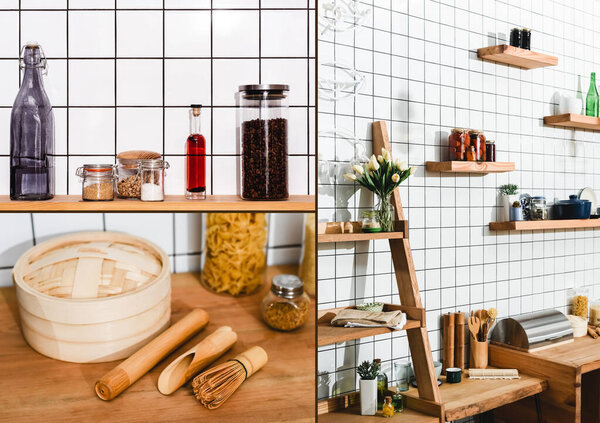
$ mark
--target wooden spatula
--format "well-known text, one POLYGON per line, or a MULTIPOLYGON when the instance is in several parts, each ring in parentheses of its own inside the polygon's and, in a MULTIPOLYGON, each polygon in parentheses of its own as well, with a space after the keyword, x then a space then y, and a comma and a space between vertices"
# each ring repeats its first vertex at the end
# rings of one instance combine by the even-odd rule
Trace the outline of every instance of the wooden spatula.
POLYGON ((480 329, 480 322, 479 318, 475 316, 471 316, 468 320, 468 324, 470 332, 473 337, 477 342, 478 339, 477 335, 480 329))

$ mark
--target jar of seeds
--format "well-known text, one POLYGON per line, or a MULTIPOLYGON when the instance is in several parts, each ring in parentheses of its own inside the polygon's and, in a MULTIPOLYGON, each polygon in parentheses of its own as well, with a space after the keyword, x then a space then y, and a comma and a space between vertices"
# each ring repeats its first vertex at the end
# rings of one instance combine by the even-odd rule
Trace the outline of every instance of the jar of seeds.
POLYGON ((264 320, 271 328, 283 331, 291 331, 303 325, 306 321, 308 317, 310 306, 310 300, 308 296, 304 291, 303 281, 297 276, 284 274, 273 277, 271 290, 267 293, 262 302, 262 315, 264 320))
POLYGON ((289 89, 288 85, 270 84, 244 85, 239 87, 239 113, 241 149, 241 198, 249 200, 283 200, 288 198, 288 95, 289 89))
POLYGON ((140 199, 141 195, 141 180, 138 175, 142 159, 158 159, 162 156, 157 152, 138 150, 121 152, 117 156, 117 196, 120 198, 133 198, 140 199))
POLYGON ((86 201, 109 201, 114 199, 114 181, 115 183, 114 169, 112 164, 84 164, 83 167, 77 168, 76 175, 82 178, 82 199, 86 201))

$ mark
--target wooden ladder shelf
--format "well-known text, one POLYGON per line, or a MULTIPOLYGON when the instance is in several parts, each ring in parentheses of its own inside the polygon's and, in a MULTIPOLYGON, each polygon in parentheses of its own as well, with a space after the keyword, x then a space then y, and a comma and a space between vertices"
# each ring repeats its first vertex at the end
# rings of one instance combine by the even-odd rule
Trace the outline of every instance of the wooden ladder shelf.
MULTIPOLYGON (((444 412, 434 368, 432 355, 427 330, 423 319, 420 325, 405 326, 413 363, 414 372, 419 388, 419 398, 411 400, 410 408, 432 416, 438 417, 440 422, 444 421, 444 412)), ((423 309, 410 244, 409 238, 401 238, 389 239, 390 249, 396 277, 399 294, 402 306, 408 308, 423 309)), ((380 152, 383 147, 391 152, 391 146, 386 125, 382 120, 372 123, 373 135, 373 152, 380 152)), ((342 408, 349 405, 348 395, 344 395, 346 400, 340 397, 331 398, 319 402, 319 414, 333 411, 338 408, 342 408)), ((397 188, 392 195, 392 203, 395 208, 395 221, 405 221, 400 195, 397 188)))

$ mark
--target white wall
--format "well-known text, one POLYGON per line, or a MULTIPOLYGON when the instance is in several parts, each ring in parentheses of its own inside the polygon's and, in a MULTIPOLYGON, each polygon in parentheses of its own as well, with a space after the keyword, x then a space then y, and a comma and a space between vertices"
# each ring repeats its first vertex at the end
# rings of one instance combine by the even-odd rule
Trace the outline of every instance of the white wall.
MULTIPOLYGON (((578 285, 590 286, 592 299, 600 295, 600 232, 592 230, 568 230, 521 232, 489 232, 488 223, 496 219, 497 187, 508 182, 519 184, 522 193, 564 199, 587 185, 600 192, 600 133, 543 126, 543 116, 555 113, 554 94, 560 92, 576 95, 579 81, 586 96, 590 71, 600 71, 600 52, 597 46, 599 1, 551 0, 540 2, 529 0, 360 0, 357 5, 372 11, 365 27, 357 32, 327 33, 319 41, 319 63, 338 61, 347 62, 366 75, 366 84, 356 97, 334 103, 319 99, 319 130, 344 129, 356 134, 371 154, 371 121, 386 120, 390 132, 394 157, 405 159, 419 170, 399 189, 410 226, 410 237, 434 358, 440 359, 440 317, 444 312, 497 307, 501 317, 548 308, 566 311, 566 289, 578 285), (498 161, 515 161, 517 171, 503 174, 475 175, 425 172, 425 161, 447 160, 447 135, 452 127, 483 129, 488 137, 496 140, 498 161), (529 71, 477 59, 476 48, 503 43, 514 26, 532 28, 532 49, 558 56, 559 66, 529 71)), ((319 308, 337 307, 374 300, 399 303, 387 241, 319 246, 319 308)), ((390 380, 396 380, 391 371, 393 361, 409 357, 405 333, 400 332, 319 348, 319 399, 357 389, 355 367, 363 360, 380 357, 390 380)), ((320 220, 353 219, 372 204, 370 196, 353 184, 339 178, 332 180, 319 174, 319 216, 320 220)), ((319 138, 319 163, 334 162, 345 164, 354 156, 346 141, 329 137, 319 138)), ((332 74, 320 67, 318 75, 332 74)))
POLYGON ((184 194, 184 143, 189 133, 188 107, 192 103, 203 103, 202 130, 207 139, 207 194, 235 194, 237 190, 235 171, 237 160, 235 95, 240 84, 267 83, 290 84, 289 151, 290 175, 305 175, 290 179, 290 194, 314 194, 314 0, 0 0, 0 134, 4 134, 4 142, 0 142, 0 196, 9 192, 9 129, 11 108, 19 88, 19 49, 27 41, 39 41, 48 58, 49 70, 44 83, 54 109, 56 124, 56 194, 80 194, 82 185, 74 170, 85 163, 112 163, 117 152, 134 149, 148 149, 162 153, 171 166, 164 184, 168 194, 184 194))
MULTIPOLYGON (((199 213, 164 213, 134 214, 130 213, 84 214, 71 213, 67 214, 26 214, 0 214, 0 286, 12 286, 11 270, 20 255, 39 242, 63 234, 81 231, 119 231, 143 237, 157 244, 170 256, 172 272, 201 271, 201 260, 205 247, 203 214, 199 213)), ((295 213, 281 213, 268 215, 267 261, 269 265, 299 263, 301 256, 301 247, 303 240, 303 214, 295 213)))

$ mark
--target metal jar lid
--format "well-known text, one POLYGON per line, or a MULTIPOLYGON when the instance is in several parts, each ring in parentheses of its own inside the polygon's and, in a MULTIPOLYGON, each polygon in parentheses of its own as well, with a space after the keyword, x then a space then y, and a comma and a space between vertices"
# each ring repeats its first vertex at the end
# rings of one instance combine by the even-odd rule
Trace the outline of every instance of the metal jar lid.
POLYGON ((281 84, 250 84, 246 85, 239 85, 239 91, 289 91, 289 85, 281 84))
POLYGON ((276 295, 280 297, 291 299, 302 295, 304 291, 303 284, 302 280, 298 276, 289 274, 281 274, 273 277, 272 282, 271 291, 276 295))
POLYGON ((155 159, 143 159, 139 161, 140 165, 141 168, 158 169, 168 169, 170 164, 162 159, 157 159, 159 158, 155 159))

